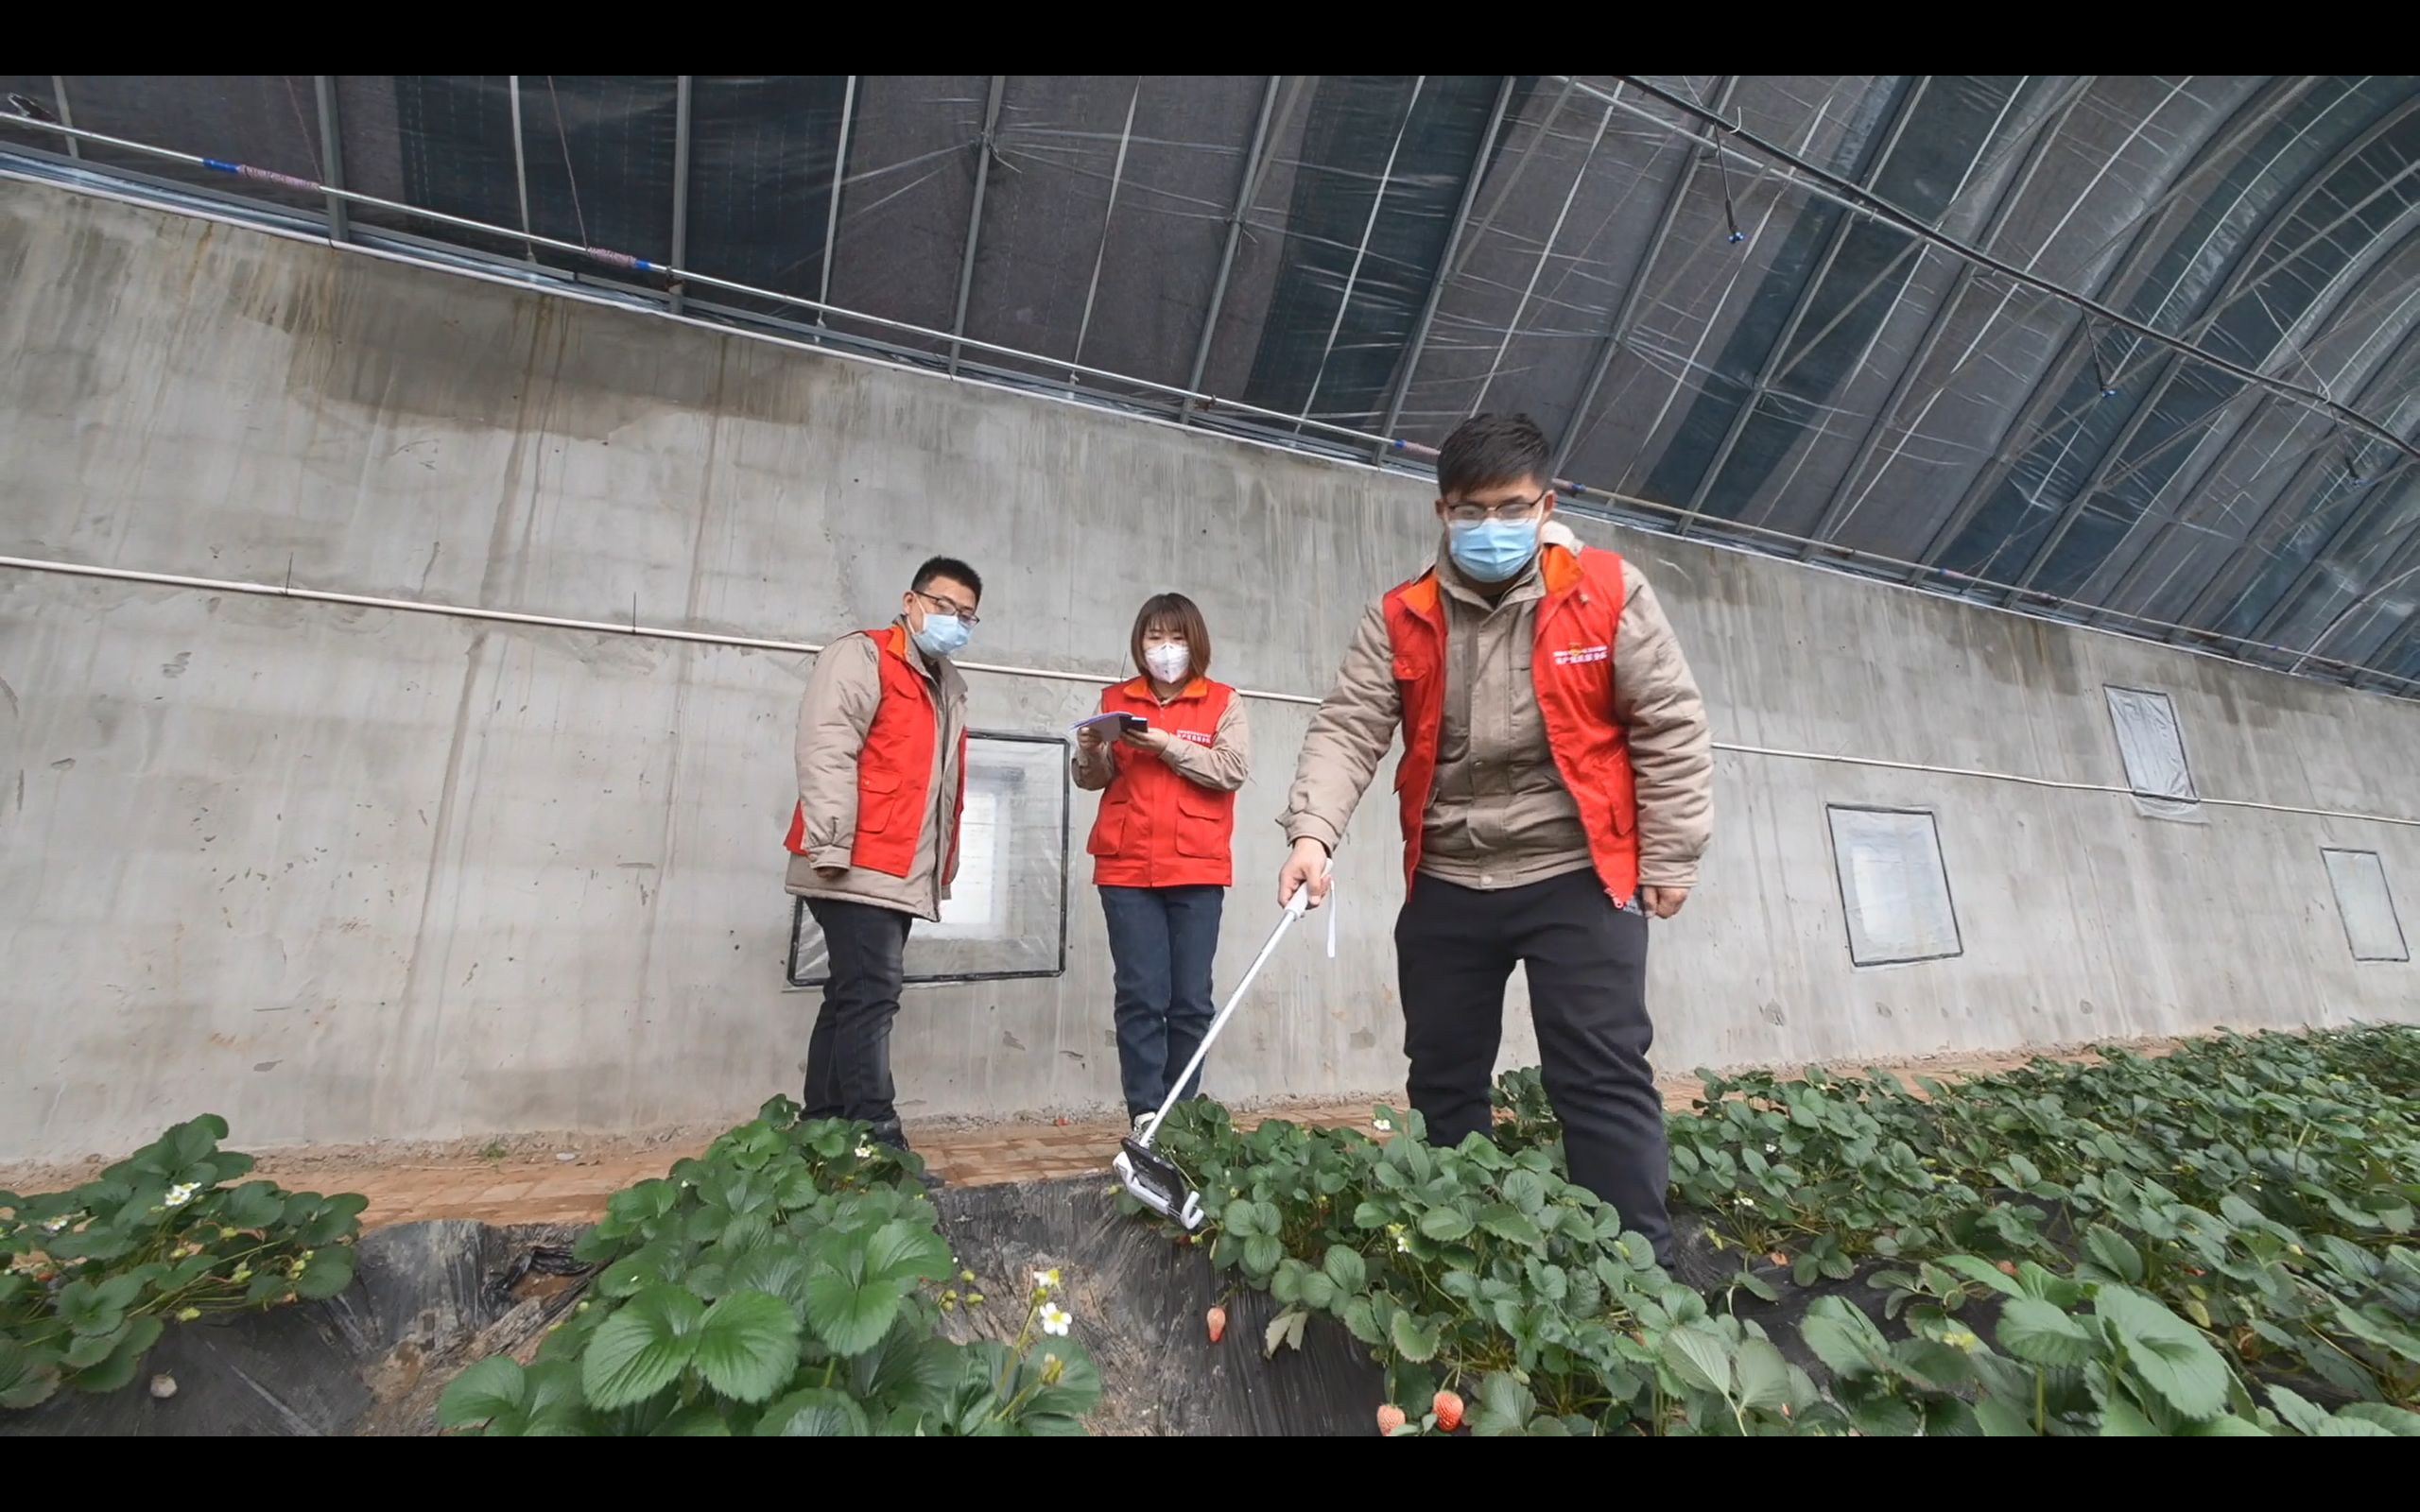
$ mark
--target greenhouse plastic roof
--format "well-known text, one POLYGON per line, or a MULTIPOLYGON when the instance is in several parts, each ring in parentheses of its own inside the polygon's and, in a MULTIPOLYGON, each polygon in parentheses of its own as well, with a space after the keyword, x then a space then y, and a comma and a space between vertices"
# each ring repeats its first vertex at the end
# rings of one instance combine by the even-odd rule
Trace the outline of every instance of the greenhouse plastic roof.
POLYGON ((1549 431, 1579 503, 1638 522, 2411 696, 2420 679, 2420 80, 2410 76, 1067 77, 70 76, 0 77, 17 106, 73 130, 10 122, 0 147, 16 168, 225 204, 427 256, 472 256, 701 317, 766 324, 907 359, 1337 453, 1415 463, 1468 413, 1526 409, 1549 431))

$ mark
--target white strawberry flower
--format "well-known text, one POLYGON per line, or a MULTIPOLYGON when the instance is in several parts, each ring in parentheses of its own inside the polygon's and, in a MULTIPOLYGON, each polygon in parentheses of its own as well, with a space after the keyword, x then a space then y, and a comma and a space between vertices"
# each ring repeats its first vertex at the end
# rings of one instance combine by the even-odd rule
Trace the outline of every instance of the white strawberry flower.
POLYGON ((1040 1312, 1040 1320, 1045 1333, 1055 1336, 1065 1336, 1069 1332, 1072 1321, 1071 1314, 1054 1303, 1046 1303, 1040 1312))
POLYGON ((181 1207, 191 1200, 199 1189, 198 1183, 179 1183, 171 1186, 164 1200, 164 1206, 171 1208, 181 1207))

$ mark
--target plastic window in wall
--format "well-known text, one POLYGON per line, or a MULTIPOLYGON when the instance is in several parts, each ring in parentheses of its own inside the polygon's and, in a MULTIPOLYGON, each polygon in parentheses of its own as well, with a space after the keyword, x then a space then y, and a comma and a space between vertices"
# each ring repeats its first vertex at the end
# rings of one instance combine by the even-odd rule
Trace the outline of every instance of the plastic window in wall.
POLYGON ((2171 702, 2166 694, 2113 687, 2105 689, 2112 721, 2128 782, 2139 810, 2147 816, 2178 819, 2200 816, 2198 795, 2182 738, 2181 726, 2171 702))
POLYGON ((2352 954, 2356 961, 2408 962, 2411 958, 2409 945, 2400 926, 2380 858, 2374 852, 2324 848, 2323 856, 2352 954))
POLYGON ((1858 966, 1880 966, 1947 958, 1962 954, 1962 946, 1941 851, 1934 816, 1928 812, 1829 806, 1827 810, 1853 962, 1858 966))
MULTIPOLYGON (((1060 738, 977 733, 970 736, 959 871, 938 922, 916 922, 905 952, 907 983, 941 983, 1053 976, 1064 972, 1066 937, 1066 865, 1070 803, 1068 744, 1060 738)), ((828 980, 828 952, 804 900, 794 900, 788 982, 798 988, 819 987, 828 980)))

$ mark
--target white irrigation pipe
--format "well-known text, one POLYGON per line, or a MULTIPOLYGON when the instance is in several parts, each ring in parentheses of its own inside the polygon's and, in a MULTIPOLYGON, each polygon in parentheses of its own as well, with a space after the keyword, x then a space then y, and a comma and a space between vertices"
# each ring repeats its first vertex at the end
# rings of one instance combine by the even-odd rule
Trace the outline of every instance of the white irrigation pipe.
MULTIPOLYGON (((18 115, 0 113, 0 125, 58 133, 73 144, 85 141, 317 195, 588 258, 603 265, 659 275, 683 287, 691 284, 794 307, 813 314, 823 326, 836 317, 988 353, 1042 367, 1063 369, 1072 376, 1105 380, 1184 403, 1187 414, 1218 411, 1284 424, 1290 421, 1297 437, 1305 429, 1414 457, 1434 457, 1434 448, 1099 369, 1046 358, 1035 353, 722 279, 603 249, 524 232, 467 218, 314 182, 292 176, 18 115)), ((2005 593, 2003 601, 1980 603, 1978 607, 2116 635, 2102 623, 2113 619, 2143 631, 2182 631, 2216 644, 2296 657, 2290 676, 2308 664, 2341 670, 2351 686, 2369 677, 2405 690, 2420 690, 2420 680, 2317 654, 2316 646, 2294 648, 2118 610, 2079 600, 1738 520, 1723 520, 1722 531, 1794 546, 1812 546, 1827 554, 1875 566, 1913 571, 1963 589, 2005 593), (2019 601, 2089 611, 2092 623, 2036 614, 2019 606, 2019 601)), ((1699 517, 1685 507, 1555 478, 1556 489, 1575 498, 1591 497, 1623 507, 1682 522, 1699 517)), ((313 235, 304 238, 350 251, 522 287, 529 285, 434 258, 408 258, 359 244, 313 235)), ((709 329, 729 329, 648 304, 647 313, 709 329)), ((76 191, 128 203, 148 202, 78 183, 76 191)), ((1700 539, 1718 549, 1753 552, 1754 548, 1725 541, 1718 535, 1700 539)), ((204 215, 200 217, 261 230, 253 221, 204 215)), ((1313 454, 1346 466, 1369 466, 1355 457, 1313 454)), ((1278 445, 1245 432, 1232 437, 1249 444, 1278 445)), ((545 288, 556 297, 585 297, 576 288, 545 288)), ((24 179, 22 175, 0 170, 0 178, 24 179)), ((969 381, 954 369, 952 381, 969 381)), ((1801 564, 1834 570, 1810 560, 1801 564)), ((183 214, 202 214, 181 206, 183 214)))
MULTIPOLYGON (((636 620, 608 621, 530 613, 475 606, 377 596, 273 583, 205 577, 0 555, 0 568, 199 591, 281 598, 476 621, 803 655, 820 653, 821 644, 643 625, 636 620)), ((2045 789, 2135 797, 2132 788, 1991 770, 1714 741, 1713 749, 1732 754, 1996 782, 2045 789)), ((2420 818, 2251 800, 2203 797, 2194 801, 2204 805, 2415 828, 2420 818)), ((1073 670, 953 660, 960 671, 1103 686, 1115 685, 1124 678, 1073 670)), ((1240 688, 1238 694, 1251 699, 1314 708, 1322 700, 1312 696, 1240 688)))

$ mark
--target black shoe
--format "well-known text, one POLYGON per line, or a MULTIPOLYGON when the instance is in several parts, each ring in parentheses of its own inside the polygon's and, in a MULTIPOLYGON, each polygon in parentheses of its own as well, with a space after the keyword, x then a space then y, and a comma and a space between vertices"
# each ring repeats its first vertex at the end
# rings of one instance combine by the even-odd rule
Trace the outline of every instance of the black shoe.
MULTIPOLYGON (((869 1138, 875 1143, 904 1154, 913 1154, 900 1124, 894 1120, 872 1125, 869 1138)), ((917 1177, 927 1192, 939 1191, 944 1186, 943 1179, 926 1166, 918 1171, 917 1177)))

